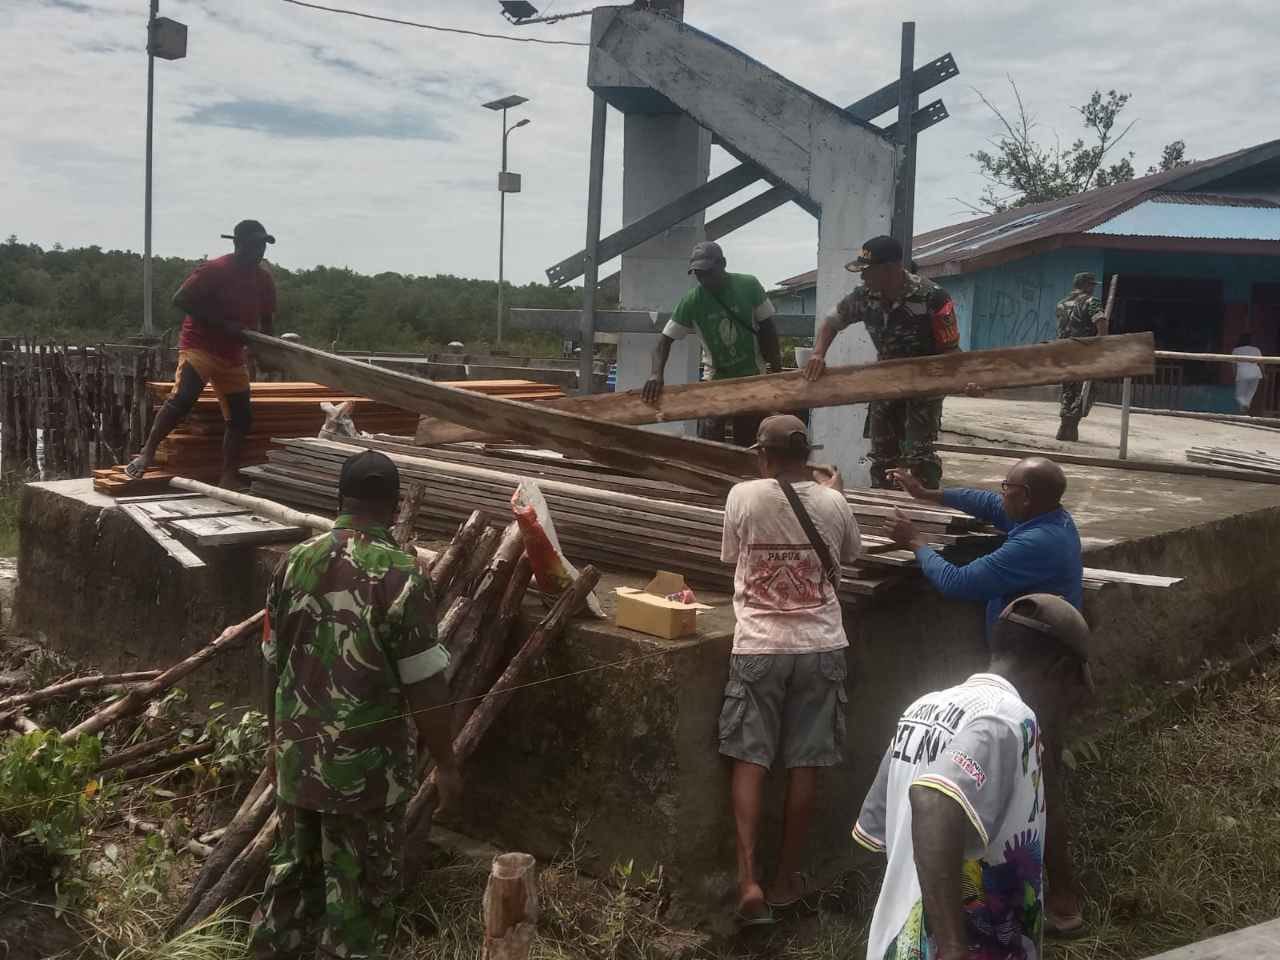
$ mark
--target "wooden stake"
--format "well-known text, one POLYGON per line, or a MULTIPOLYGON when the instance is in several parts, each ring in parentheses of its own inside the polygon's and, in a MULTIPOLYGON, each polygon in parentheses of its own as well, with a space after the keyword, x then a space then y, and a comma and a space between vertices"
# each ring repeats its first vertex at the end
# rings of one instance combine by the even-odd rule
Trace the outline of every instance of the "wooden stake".
POLYGON ((144 778, 176 769, 193 760, 211 753, 215 745, 209 741, 190 745, 179 750, 156 757, 120 769, 116 777, 125 781, 144 778))
POLYGON ((124 697, 96 713, 61 736, 64 742, 72 740, 80 735, 97 733, 123 718, 140 713, 155 696, 165 691, 221 653, 240 644, 259 629, 265 616, 265 610, 260 610, 246 620, 227 628, 210 644, 176 664, 154 679, 140 685, 124 697))
POLYGON ((178 739, 178 733, 174 732, 136 745, 130 748, 117 752, 102 760, 94 772, 101 773, 125 766, 154 755, 168 749, 176 744, 178 739))
POLYGON ((483 900, 483 914, 485 933, 482 960, 527 960, 538 920, 538 907, 535 858, 529 854, 512 852, 499 855, 493 861, 483 900))
POLYGON ((254 880, 264 871, 278 826, 278 817, 273 813, 250 842, 216 882, 204 895, 196 908, 192 910, 187 918, 178 925, 176 932, 184 931, 205 920, 223 905, 237 899, 254 880))
POLYGON ((481 511, 475 510, 462 524, 448 546, 431 569, 430 577, 434 592, 437 597, 443 596, 448 591, 464 557, 470 554, 478 537, 487 524, 481 511))
MULTIPOLYGON (((525 643, 476 709, 454 741, 454 754, 459 763, 465 762, 474 752, 482 738, 510 698, 528 666, 543 653, 550 642, 558 637, 572 617, 583 608, 600 575, 593 566, 587 566, 581 571, 577 580, 563 594, 525 643)), ((433 774, 418 788, 407 809, 405 835, 410 836, 424 819, 424 813, 435 805, 435 779, 433 774)), ((424 832, 429 828, 429 820, 421 824, 424 832)))
POLYGON ((426 498, 428 488, 424 483, 411 483, 402 497, 396 519, 391 531, 393 538, 402 549, 411 549, 416 535, 415 526, 417 515, 426 498))
POLYGON ((275 804, 275 786, 268 783, 247 808, 243 806, 234 819, 227 825, 219 841, 206 861, 194 883, 182 910, 169 926, 174 933, 183 926, 201 904, 206 895, 259 833, 272 815, 275 804))

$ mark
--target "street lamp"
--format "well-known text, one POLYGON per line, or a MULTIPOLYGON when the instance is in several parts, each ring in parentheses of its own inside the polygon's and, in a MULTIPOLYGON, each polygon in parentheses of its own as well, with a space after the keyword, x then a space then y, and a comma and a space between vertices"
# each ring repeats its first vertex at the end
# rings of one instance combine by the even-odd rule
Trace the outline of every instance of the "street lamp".
POLYGON ((152 307, 152 180, 153 155, 154 71, 155 59, 177 60, 186 57, 187 37, 187 26, 168 18, 158 16, 158 0, 150 0, 147 43, 148 63, 145 172, 143 281, 144 287, 143 334, 151 334, 153 330, 152 307))
POLYGON ((511 131, 531 123, 529 119, 523 119, 508 128, 506 121, 508 110, 527 102, 528 98, 517 95, 512 95, 483 104, 485 108, 502 112, 501 168, 498 178, 498 187, 500 194, 500 219, 497 318, 496 340, 499 346, 502 342, 503 322, 504 253, 505 239, 505 197, 507 193, 518 193, 521 189, 521 179, 519 174, 507 172, 507 139, 511 131))

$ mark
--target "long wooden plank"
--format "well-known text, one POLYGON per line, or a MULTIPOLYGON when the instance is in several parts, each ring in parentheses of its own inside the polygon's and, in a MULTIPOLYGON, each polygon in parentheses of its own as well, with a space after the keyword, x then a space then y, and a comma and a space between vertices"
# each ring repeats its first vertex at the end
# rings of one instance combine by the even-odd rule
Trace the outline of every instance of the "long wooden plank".
POLYGON ((1047 457, 1058 463, 1145 472, 1163 473, 1250 482, 1275 484, 1280 483, 1280 476, 1258 471, 1224 468, 1171 461, 1159 461, 1095 457, 1035 449, 946 443, 940 442, 934 445, 937 451, 1016 459, 1031 457, 1047 457))
POLYGON ((143 510, 141 504, 124 504, 119 507, 130 518, 153 540, 184 568, 193 569, 205 567, 205 563, 185 545, 165 530, 143 510))
POLYGON ((253 332, 246 332, 244 336, 258 356, 291 372, 397 406, 469 426, 482 423, 498 432, 537 442, 567 453, 586 452, 592 459, 625 471, 712 492, 725 490, 740 477, 753 474, 757 461, 751 452, 731 446, 667 435, 535 405, 481 395, 342 357, 253 332))
MULTIPOLYGON (((821 379, 811 382, 799 371, 728 380, 666 386, 657 405, 645 404, 639 390, 545 401, 539 408, 580 414, 615 423, 638 424, 688 420, 703 417, 824 407, 887 399, 899 399, 962 393, 970 382, 987 389, 1055 384, 1083 380, 1152 375, 1154 340, 1150 332, 1103 337, 1057 340, 1042 344, 883 361, 877 363, 829 368, 821 379)), ((497 424, 485 423, 483 431, 475 429, 475 421, 454 427, 434 422, 420 423, 415 442, 424 445, 473 440, 500 433, 497 424)))

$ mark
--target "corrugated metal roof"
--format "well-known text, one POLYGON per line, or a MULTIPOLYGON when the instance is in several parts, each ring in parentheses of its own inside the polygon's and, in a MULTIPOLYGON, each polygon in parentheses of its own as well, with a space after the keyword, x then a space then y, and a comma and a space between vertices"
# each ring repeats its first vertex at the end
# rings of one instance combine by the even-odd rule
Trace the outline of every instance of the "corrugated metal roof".
POLYGON ((1280 206, 1263 202, 1250 206, 1222 203, 1213 203, 1198 199, 1191 203, 1159 197, 1145 200, 1088 230, 1091 235, 1280 241, 1280 206))
MULTIPOLYGON (((976 269, 1019 257, 1018 249, 1039 242, 1038 247, 1052 246, 1055 237, 1091 233, 1096 226, 1119 219, 1125 211, 1158 198, 1177 198, 1164 202, 1175 211, 1183 205, 1182 223, 1205 216, 1204 210, 1228 209, 1262 211, 1265 220, 1268 201, 1189 192, 1205 184, 1218 182, 1222 177, 1238 175, 1241 169, 1273 169, 1280 154, 1280 140, 1273 140, 1247 149, 1055 201, 1012 209, 919 234, 913 239, 913 256, 922 273, 944 275, 976 269)), ((1242 239, 1271 241, 1278 238, 1269 233, 1231 232, 1247 229, 1236 222, 1223 219, 1221 229, 1226 232, 1158 233, 1149 235, 1193 239, 1242 239)), ((784 280, 781 285, 791 289, 808 287, 816 284, 816 270, 784 280)), ((1095 231, 1100 235, 1112 235, 1112 231, 1095 231)))

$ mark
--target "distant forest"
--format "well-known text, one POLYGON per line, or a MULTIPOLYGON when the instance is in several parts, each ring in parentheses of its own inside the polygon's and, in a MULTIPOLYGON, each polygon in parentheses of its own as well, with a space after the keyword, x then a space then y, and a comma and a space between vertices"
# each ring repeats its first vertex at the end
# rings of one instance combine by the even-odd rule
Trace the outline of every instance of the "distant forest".
MULTIPOLYGON (((351 350, 430 351, 458 339, 472 352, 483 352, 495 338, 497 282, 445 275, 415 276, 386 272, 369 277, 344 268, 319 267, 294 271, 269 263, 278 291, 277 332, 297 332, 311 345, 351 350)), ((0 247, 0 335, 23 335, 87 343, 139 334, 142 321, 142 255, 97 247, 44 249, 11 236, 0 247)), ((170 302, 173 293, 199 261, 170 257, 154 257, 154 317, 157 333, 175 336, 182 317, 170 302)), ((553 288, 544 284, 507 285, 505 299, 510 307, 577 308, 581 303, 581 287, 553 288)), ((531 336, 509 331, 504 346, 559 350, 559 337, 531 336)))

